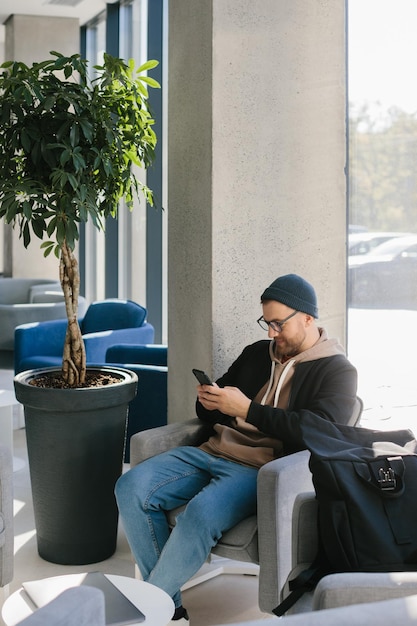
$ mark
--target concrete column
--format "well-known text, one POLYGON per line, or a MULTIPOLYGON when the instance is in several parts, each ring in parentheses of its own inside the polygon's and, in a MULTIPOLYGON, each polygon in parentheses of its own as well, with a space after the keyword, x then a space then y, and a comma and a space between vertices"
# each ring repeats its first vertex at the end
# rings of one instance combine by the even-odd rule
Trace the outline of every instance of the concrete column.
MULTIPOLYGON (((50 57, 50 51, 54 50, 68 56, 79 53, 79 19, 69 18, 21 15, 11 15, 5 23, 5 60, 20 61, 30 66, 34 62, 41 61, 50 57)), ((43 256, 43 252, 40 248, 41 241, 34 237, 28 249, 25 249, 19 237, 18 225, 14 230, 2 224, 4 240, 4 270, 6 275, 15 277, 38 278, 52 278, 58 280, 59 272, 56 256, 51 255, 46 260, 43 256)))
POLYGON ((194 416, 195 382, 190 368, 203 368, 215 377, 224 371, 247 344, 265 336, 255 323, 262 311, 259 302, 261 292, 276 276, 295 271, 313 283, 318 293, 321 323, 344 343, 346 320, 345 281, 346 206, 345 47, 345 2, 341 0, 189 0, 170 1, 169 30, 168 279, 169 421, 181 421, 194 416))

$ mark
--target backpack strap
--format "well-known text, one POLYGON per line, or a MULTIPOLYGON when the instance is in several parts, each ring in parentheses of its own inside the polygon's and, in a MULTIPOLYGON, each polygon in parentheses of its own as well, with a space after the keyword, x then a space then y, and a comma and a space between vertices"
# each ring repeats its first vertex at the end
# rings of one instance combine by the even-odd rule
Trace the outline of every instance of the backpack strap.
POLYGON ((329 572, 328 568, 324 565, 323 560, 318 554, 311 565, 300 573, 297 577, 289 582, 289 588, 290 592, 288 596, 276 607, 272 611, 276 616, 280 617, 286 613, 302 596, 304 593, 312 591, 316 586, 320 579, 329 572))
POLYGON ((397 505, 396 499, 404 493, 405 487, 404 477, 405 475, 405 467, 403 458, 399 456, 368 462, 376 483, 380 491, 384 509, 392 531, 398 545, 411 543, 412 539, 407 518, 404 511, 397 505))

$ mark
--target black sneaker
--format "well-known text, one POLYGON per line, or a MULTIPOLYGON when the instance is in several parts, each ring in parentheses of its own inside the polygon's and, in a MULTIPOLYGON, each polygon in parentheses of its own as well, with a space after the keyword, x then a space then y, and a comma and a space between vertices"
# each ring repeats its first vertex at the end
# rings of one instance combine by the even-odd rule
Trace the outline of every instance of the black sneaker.
POLYGON ((183 613, 183 615, 177 619, 173 619, 169 622, 168 626, 190 626, 190 622, 188 614, 186 610, 184 608, 183 613))

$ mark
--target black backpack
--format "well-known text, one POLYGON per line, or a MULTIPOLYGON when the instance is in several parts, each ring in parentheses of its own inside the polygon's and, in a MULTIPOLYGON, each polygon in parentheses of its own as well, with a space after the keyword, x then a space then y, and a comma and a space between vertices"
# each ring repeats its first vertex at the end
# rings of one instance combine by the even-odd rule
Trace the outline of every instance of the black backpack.
POLYGON ((308 418, 299 422, 303 439, 311 454, 309 464, 318 503, 319 551, 314 563, 289 584, 291 593, 273 612, 281 617, 305 591, 312 589, 325 574, 343 572, 376 572, 417 570, 417 442, 411 430, 381 431, 339 425, 323 420, 308 418))

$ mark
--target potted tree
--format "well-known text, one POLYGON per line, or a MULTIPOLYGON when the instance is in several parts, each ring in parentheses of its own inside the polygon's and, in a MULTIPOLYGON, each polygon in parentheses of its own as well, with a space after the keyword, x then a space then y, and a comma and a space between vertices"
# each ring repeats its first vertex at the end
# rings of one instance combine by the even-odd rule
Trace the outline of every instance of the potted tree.
POLYGON ((131 209, 135 194, 142 192, 149 203, 153 204, 152 191, 137 178, 133 166, 147 167, 152 163, 156 141, 148 99, 148 86, 159 87, 158 83, 144 73, 157 65, 157 61, 149 61, 137 69, 133 63, 105 54, 103 64, 94 68, 94 76, 89 76, 88 63, 77 54, 67 57, 52 51, 50 59, 28 66, 20 62, 3 62, 0 83, 0 217, 17 228, 26 248, 34 238, 40 238, 45 257, 53 252, 59 260, 59 276, 63 291, 68 321, 61 372, 39 371, 23 372, 15 377, 16 398, 25 406, 25 420, 39 554, 44 558, 57 563, 80 564, 102 560, 115 552, 117 530, 117 510, 113 494, 114 483, 121 472, 128 403, 136 393, 137 378, 133 372, 116 368, 103 368, 105 372, 89 372, 86 367, 84 346, 77 316, 80 279, 75 249, 79 236, 79 225, 90 220, 99 229, 103 229, 107 216, 117 217, 119 201, 123 198, 131 209))

